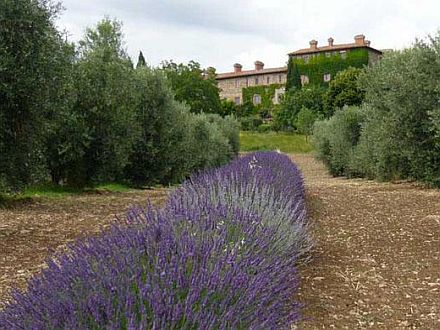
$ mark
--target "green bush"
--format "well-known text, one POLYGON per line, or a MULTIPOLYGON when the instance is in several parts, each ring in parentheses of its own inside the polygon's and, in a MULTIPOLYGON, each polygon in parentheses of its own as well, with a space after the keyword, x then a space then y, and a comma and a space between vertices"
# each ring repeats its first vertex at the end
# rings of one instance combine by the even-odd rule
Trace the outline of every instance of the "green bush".
POLYGON ((332 116, 335 110, 346 105, 361 105, 364 98, 364 90, 359 89, 357 81, 358 77, 363 71, 363 69, 349 67, 348 69, 338 72, 334 78, 330 82, 327 90, 324 96, 324 107, 326 116, 328 117, 332 116))
POLYGON ((279 107, 275 112, 274 117, 274 125, 277 130, 289 130, 296 129, 297 116, 303 107, 310 109, 318 117, 324 117, 323 97, 325 92, 325 89, 319 86, 311 85, 307 85, 300 89, 292 89, 285 93, 283 98, 279 107))
POLYGON ((256 116, 250 116, 248 117, 244 117, 240 118, 240 122, 241 130, 246 131, 255 131, 257 130, 259 126, 263 124, 263 120, 260 117, 256 116))
POLYGON ((233 154, 237 155, 240 149, 240 137, 239 133, 240 129, 240 126, 237 120, 231 116, 227 116, 223 118, 217 115, 213 114, 205 115, 209 122, 216 124, 224 136, 227 138, 233 154))
POLYGON ((365 103, 359 111, 339 111, 327 122, 316 123, 314 138, 319 157, 324 160, 334 175, 344 175, 361 176, 383 180, 404 179, 414 179, 440 187, 440 145, 439 141, 440 77, 440 32, 434 37, 430 37, 428 41, 417 41, 411 49, 387 53, 378 64, 366 70, 358 78, 360 88, 365 91, 365 103))
POLYGON ((271 131, 272 129, 272 125, 270 124, 261 124, 261 125, 257 127, 257 132, 262 133, 266 133, 271 131))
POLYGON ((351 175, 350 169, 348 165, 359 139, 361 129, 362 117, 362 113, 358 107, 346 107, 337 111, 333 117, 322 121, 318 121, 314 128, 313 141, 318 157, 326 163, 332 175, 351 175))

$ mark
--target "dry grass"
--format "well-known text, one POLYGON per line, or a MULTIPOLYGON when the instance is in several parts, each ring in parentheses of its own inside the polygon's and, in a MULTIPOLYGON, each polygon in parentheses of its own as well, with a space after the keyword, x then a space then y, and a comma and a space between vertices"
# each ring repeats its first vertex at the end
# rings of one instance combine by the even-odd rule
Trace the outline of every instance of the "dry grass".
POLYGON ((405 183, 395 184, 330 177, 321 164, 314 160, 312 155, 292 155, 292 159, 302 168, 305 178, 311 219, 314 223, 316 244, 313 261, 301 270, 302 279, 300 298, 305 304, 304 314, 309 319, 300 326, 304 329, 357 329, 361 328, 382 329, 440 329, 440 191, 421 188, 413 184, 405 183))
POLYGON ((88 194, 67 196, 62 198, 36 198, 31 202, 23 205, 19 205, 13 209, 0 209, 0 306, 6 301, 12 286, 24 289, 29 278, 44 267, 45 258, 49 255, 51 250, 61 249, 69 242, 81 237, 98 233, 100 229, 107 226, 115 219, 115 215, 119 214, 132 205, 146 204, 147 198, 152 200, 153 204, 162 203, 166 198, 169 190, 165 189, 134 191, 115 193, 88 194))

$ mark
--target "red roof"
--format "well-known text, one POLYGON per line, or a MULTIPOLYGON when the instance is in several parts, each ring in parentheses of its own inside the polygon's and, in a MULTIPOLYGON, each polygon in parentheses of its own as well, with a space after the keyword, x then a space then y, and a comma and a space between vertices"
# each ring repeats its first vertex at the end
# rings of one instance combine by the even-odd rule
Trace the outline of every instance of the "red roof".
POLYGON ((241 77, 246 76, 259 75, 275 73, 286 73, 287 71, 287 67, 281 67, 277 68, 271 68, 259 70, 248 70, 237 72, 220 73, 216 75, 216 79, 223 79, 241 77))
POLYGON ((354 43, 350 43, 352 44, 342 44, 330 46, 328 45, 326 46, 318 47, 315 49, 310 48, 300 49, 296 51, 290 53, 287 55, 303 55, 315 53, 331 51, 340 50, 345 50, 357 48, 366 48, 375 52, 382 54, 382 52, 366 45, 361 45, 354 43))

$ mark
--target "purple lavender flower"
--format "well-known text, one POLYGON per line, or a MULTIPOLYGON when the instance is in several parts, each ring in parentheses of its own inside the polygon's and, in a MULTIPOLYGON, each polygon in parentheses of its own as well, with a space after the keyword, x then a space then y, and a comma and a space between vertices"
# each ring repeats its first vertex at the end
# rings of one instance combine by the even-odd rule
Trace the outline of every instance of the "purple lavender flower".
POLYGON ((304 190, 300 173, 287 157, 274 153, 258 153, 246 156, 224 167, 195 175, 172 195, 165 208, 157 209, 152 207, 134 208, 127 213, 126 222, 120 222, 98 236, 79 241, 71 245, 68 252, 56 255, 48 260, 48 267, 30 281, 28 292, 14 291, 12 302, 0 313, 0 328, 13 329, 286 329, 299 319, 299 305, 294 299, 297 287, 296 264, 298 256, 304 256, 308 250, 307 227, 304 204, 304 190))

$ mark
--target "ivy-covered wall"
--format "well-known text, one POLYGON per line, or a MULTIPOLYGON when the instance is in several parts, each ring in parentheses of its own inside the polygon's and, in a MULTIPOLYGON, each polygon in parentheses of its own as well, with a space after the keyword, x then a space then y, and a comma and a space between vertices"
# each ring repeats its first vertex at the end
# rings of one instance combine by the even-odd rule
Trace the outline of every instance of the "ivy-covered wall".
POLYGON ((253 86, 247 87, 242 89, 242 98, 244 103, 253 103, 253 96, 258 93, 261 97, 261 104, 254 106, 257 108, 263 108, 268 109, 273 107, 273 99, 275 95, 275 90, 280 88, 284 86, 283 84, 270 84, 272 85, 260 86, 253 86))
POLYGON ((338 72, 346 69, 349 67, 361 68, 369 63, 369 52, 365 49, 355 49, 346 51, 344 59, 340 53, 332 54, 328 56, 324 53, 314 56, 309 58, 307 64, 303 58, 292 58, 289 62, 288 74, 287 80, 290 81, 295 79, 289 76, 289 74, 293 74, 294 71, 299 72, 299 74, 308 76, 310 84, 314 84, 323 86, 327 86, 329 83, 324 81, 324 74, 330 74, 332 80, 338 72), (296 65, 296 70, 291 67, 296 65))

